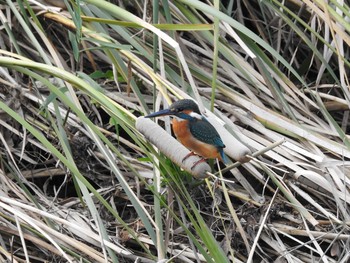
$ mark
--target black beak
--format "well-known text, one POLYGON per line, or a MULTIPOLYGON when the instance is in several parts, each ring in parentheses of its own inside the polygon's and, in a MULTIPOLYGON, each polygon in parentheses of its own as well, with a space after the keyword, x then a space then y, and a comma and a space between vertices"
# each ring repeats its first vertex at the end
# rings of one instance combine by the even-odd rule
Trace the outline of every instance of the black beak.
POLYGON ((145 118, 149 118, 161 116, 173 115, 175 114, 173 110, 172 112, 170 109, 166 109, 156 112, 153 113, 146 116, 145 117, 145 118))

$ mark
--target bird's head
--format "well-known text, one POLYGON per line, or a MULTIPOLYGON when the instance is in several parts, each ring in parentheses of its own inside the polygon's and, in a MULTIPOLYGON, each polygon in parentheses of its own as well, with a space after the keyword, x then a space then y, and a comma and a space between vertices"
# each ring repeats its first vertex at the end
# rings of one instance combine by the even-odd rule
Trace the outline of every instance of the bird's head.
POLYGON ((182 99, 184 100, 179 100, 175 102, 167 109, 162 110, 151 114, 147 116, 144 116, 147 118, 170 115, 171 116, 176 116, 183 119, 192 119, 194 118, 201 119, 202 117, 198 106, 193 100, 189 99, 182 99))

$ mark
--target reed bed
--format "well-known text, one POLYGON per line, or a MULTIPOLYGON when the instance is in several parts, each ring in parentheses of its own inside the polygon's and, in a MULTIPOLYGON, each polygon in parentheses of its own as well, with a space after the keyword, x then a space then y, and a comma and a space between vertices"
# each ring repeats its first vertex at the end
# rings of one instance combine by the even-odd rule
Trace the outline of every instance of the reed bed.
MULTIPOLYGON (((342 1, 199 1, 195 0, 153 1, 15 1, 5 0, 0 5, 0 246, 0 262, 349 262, 350 143, 348 133, 350 96, 348 79, 349 67, 349 5, 342 1), (216 126, 223 138, 231 162, 225 165, 212 160, 205 168, 205 175, 196 178, 170 156, 173 152, 176 160, 176 142, 166 143, 165 136, 150 135, 147 125, 139 130, 137 124, 146 115, 182 98, 195 98, 204 115, 216 126)), ((161 132, 172 133, 168 117, 155 120, 161 132)))

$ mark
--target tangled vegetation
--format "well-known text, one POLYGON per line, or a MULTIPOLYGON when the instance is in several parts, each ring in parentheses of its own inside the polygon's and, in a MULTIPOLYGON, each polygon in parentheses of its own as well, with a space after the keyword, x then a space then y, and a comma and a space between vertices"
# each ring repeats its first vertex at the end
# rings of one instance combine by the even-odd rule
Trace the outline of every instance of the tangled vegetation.
MULTIPOLYGON (((207 0, 118 1, 88 0, 65 1, 5 0, 0 4, 0 165, 0 262, 348 262, 350 257, 349 162, 350 155, 349 128, 349 29, 350 10, 346 1, 287 1, 267 0, 259 1, 207 0), (233 160, 227 166, 210 161, 211 172, 206 180, 198 180, 171 161, 155 144, 162 145, 162 137, 152 144, 135 126, 140 117, 162 108, 179 99, 192 97, 197 101, 202 112, 223 129, 226 154, 233 160)), ((159 128, 171 132, 169 119, 160 119, 159 128)))

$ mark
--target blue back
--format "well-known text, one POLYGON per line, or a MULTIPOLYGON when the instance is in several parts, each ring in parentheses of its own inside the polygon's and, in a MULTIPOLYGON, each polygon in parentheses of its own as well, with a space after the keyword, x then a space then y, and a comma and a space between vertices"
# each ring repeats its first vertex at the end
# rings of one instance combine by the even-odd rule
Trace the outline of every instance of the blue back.
POLYGON ((227 158, 224 153, 223 148, 225 148, 225 146, 220 136, 213 125, 212 124, 208 122, 206 118, 202 117, 202 120, 197 119, 187 115, 191 119, 187 118, 189 121, 189 128, 192 135, 197 139, 202 142, 216 146, 221 156, 224 163, 228 162, 227 161, 227 158))

